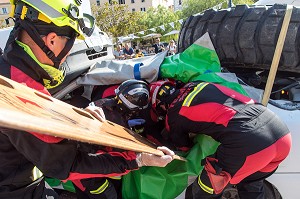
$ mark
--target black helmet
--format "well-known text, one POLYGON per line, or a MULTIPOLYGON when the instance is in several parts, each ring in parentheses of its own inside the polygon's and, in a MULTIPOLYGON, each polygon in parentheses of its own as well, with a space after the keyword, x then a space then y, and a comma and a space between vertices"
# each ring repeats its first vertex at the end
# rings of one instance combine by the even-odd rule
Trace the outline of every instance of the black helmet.
POLYGON ((118 104, 125 107, 126 108, 131 111, 144 109, 147 108, 150 100, 148 84, 143 81, 132 79, 130 80, 125 81, 115 90, 117 101, 118 99, 118 104))
POLYGON ((163 80, 159 80, 150 84, 150 94, 151 100, 152 110, 158 117, 158 119, 164 119, 164 118, 167 113, 167 111, 161 108, 160 105, 165 105, 167 109, 168 108, 170 103, 174 100, 177 95, 178 91, 176 91, 176 87, 174 82, 170 81, 163 80))

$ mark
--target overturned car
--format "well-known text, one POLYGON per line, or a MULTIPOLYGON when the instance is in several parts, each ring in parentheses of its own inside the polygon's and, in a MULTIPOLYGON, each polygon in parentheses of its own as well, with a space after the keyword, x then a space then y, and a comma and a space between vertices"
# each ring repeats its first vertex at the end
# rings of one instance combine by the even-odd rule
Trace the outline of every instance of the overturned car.
MULTIPOLYGON (((127 79, 134 78, 146 79, 149 83, 159 78, 178 78, 177 73, 172 75, 166 64, 173 64, 182 59, 178 59, 193 43, 206 33, 211 40, 220 61, 224 79, 226 73, 235 74, 236 78, 232 80, 250 89, 254 89, 253 95, 256 95, 256 99, 260 101, 267 82, 270 68, 286 10, 286 5, 262 6, 251 7, 244 5, 229 9, 216 11, 211 9, 200 15, 192 16, 185 21, 182 27, 178 44, 180 54, 165 58, 166 52, 154 56, 126 61, 114 61, 112 55, 112 46, 105 34, 98 30, 95 36, 95 40, 90 39, 80 43, 76 43, 65 63, 67 74, 65 83, 50 91, 53 96, 67 102, 75 101, 78 97, 88 102, 92 100, 93 87, 118 84, 127 79)), ((279 66, 269 102, 268 107, 279 115, 286 123, 291 130, 294 142, 294 146, 290 155, 278 169, 276 173, 265 182, 268 198, 297 198, 296 190, 296 186, 299 182, 299 168, 297 168, 297 152, 300 146, 297 142, 297 119, 300 115, 300 89, 299 84, 300 78, 299 63, 298 32, 300 20, 298 19, 299 9, 294 7, 293 12, 279 66)), ((183 69, 184 80, 179 79, 184 82, 191 81, 193 77, 216 72, 212 68, 202 70, 201 66, 191 70, 183 69)), ((224 198, 236 198, 234 187, 224 193, 224 198)))

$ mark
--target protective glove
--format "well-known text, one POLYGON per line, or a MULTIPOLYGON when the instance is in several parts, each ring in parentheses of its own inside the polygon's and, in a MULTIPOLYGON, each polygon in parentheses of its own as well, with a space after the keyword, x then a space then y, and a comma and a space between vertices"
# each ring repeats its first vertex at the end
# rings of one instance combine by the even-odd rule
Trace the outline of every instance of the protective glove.
POLYGON ((146 121, 143 119, 130 119, 132 120, 128 120, 128 125, 130 128, 135 126, 144 124, 146 121))
POLYGON ((166 155, 161 156, 153 155, 155 154, 143 153, 138 153, 137 156, 136 161, 139 167, 146 166, 151 166, 164 167, 173 160, 173 156, 176 154, 174 152, 166 147, 162 146, 164 147, 157 147, 157 149, 161 151, 166 155))
POLYGON ((92 103, 90 104, 89 105, 89 106, 84 109, 86 111, 93 115, 95 118, 102 122, 105 122, 106 120, 104 112, 102 108, 96 106, 92 103))

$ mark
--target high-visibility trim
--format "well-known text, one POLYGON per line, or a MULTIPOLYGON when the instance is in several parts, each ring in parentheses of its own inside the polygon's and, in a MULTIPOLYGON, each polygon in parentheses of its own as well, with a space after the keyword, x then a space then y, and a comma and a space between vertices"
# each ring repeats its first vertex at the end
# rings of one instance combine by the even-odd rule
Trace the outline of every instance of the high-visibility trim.
POLYGON ((9 13, 9 17, 12 17, 13 19, 14 15, 16 6, 15 5, 11 5, 11 12, 9 13))
MULTIPOLYGON (((162 96, 165 92, 166 94, 166 91, 162 89, 161 89, 159 93, 159 96, 162 96)), ((165 88, 169 90, 170 86, 165 85, 165 88)))
POLYGON ((108 177, 115 180, 121 180, 122 178, 122 176, 115 176, 113 177, 108 177))
MULTIPOLYGON (((43 1, 41 0, 27 0, 26 3, 27 3, 38 10, 39 12, 43 12, 47 15, 52 18, 57 18, 62 17, 65 15, 61 13, 56 10, 43 1)), ((64 7, 63 5, 60 6, 64 7)))
POLYGON ((35 166, 32 171, 33 177, 33 179, 34 181, 38 179, 43 176, 43 173, 35 166))
POLYGON ((38 19, 47 23, 51 23, 51 20, 43 14, 41 13, 38 14, 38 19))
POLYGON ((23 20, 24 20, 28 9, 25 5, 24 7, 23 5, 20 18, 23 20))
POLYGON ((108 186, 109 184, 108 180, 106 179, 105 181, 98 189, 90 191, 91 194, 100 194, 104 192, 108 186))
POLYGON ((213 194, 214 193, 214 189, 211 188, 207 186, 201 181, 200 176, 198 176, 198 183, 201 189, 210 194, 213 194))
POLYGON ((209 84, 207 83, 203 83, 203 82, 199 84, 194 88, 194 89, 185 99, 182 106, 184 106, 189 107, 192 101, 197 94, 207 85, 209 84))
MULTIPOLYGON (((51 20, 42 13, 39 12, 38 15, 38 19, 47 23, 51 23, 51 20)), ((21 15, 20 17, 23 21, 27 15, 28 9, 28 7, 27 6, 23 6, 22 9, 21 15)), ((12 9, 15 9, 15 5, 14 8, 12 9)))
POLYGON ((117 104, 122 104, 122 100, 121 102, 120 98, 117 102, 117 104))
POLYGON ((17 40, 16 41, 20 47, 22 47, 27 54, 40 66, 51 76, 53 80, 56 80, 56 84, 50 84, 52 83, 51 81, 47 79, 43 79, 44 85, 47 89, 50 89, 55 87, 62 83, 64 79, 65 75, 65 69, 61 70, 63 69, 60 70, 52 66, 46 64, 42 64, 36 57, 30 48, 30 47, 23 43, 17 40))

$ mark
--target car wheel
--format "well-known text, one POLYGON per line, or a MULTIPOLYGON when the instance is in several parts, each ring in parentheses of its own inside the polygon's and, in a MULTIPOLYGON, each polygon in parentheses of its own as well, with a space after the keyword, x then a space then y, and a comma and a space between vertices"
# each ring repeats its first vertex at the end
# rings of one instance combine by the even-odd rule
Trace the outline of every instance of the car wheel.
MULTIPOLYGON (((268 199, 282 199, 282 197, 277 188, 272 184, 266 180, 264 182, 264 187, 266 195, 265 198, 268 199)), ((223 194, 222 199, 239 199, 238 193, 236 188, 235 187, 231 187, 226 189, 225 190, 223 194)))
POLYGON ((264 182, 264 186, 266 193, 266 199, 282 199, 282 197, 280 193, 276 187, 274 187, 276 186, 266 180, 264 182))
MULTIPOLYGON (((178 45, 178 52, 182 52, 208 31, 210 36, 223 67, 235 67, 263 69, 269 69, 272 62, 273 57, 286 9, 286 5, 276 4, 272 6, 256 6, 238 5, 230 9, 225 9, 217 11, 212 9, 206 11, 202 14, 191 16, 183 22, 179 36, 178 45)), ((300 25, 300 8, 294 7, 286 38, 284 47, 280 61, 278 71, 282 71, 300 73, 300 53, 298 47, 300 43, 299 37, 300 33, 299 29, 300 25)))

